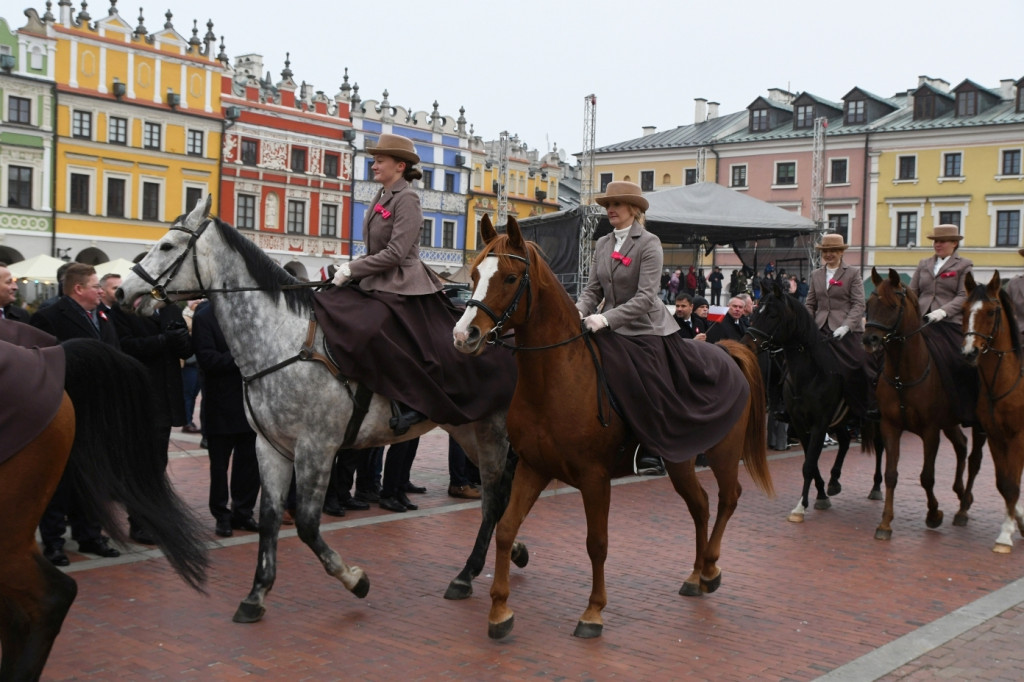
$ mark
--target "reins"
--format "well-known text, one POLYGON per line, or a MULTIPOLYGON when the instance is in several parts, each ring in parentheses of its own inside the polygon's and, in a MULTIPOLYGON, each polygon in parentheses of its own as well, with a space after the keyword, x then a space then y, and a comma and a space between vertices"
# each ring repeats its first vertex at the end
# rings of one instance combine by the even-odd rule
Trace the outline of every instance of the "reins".
POLYGON ((983 339, 984 344, 980 352, 981 356, 990 353, 997 357, 995 368, 992 374, 992 381, 991 385, 979 366, 979 376, 984 384, 988 395, 990 412, 994 415, 995 403, 1011 394, 1024 377, 1024 363, 1020 357, 1020 347, 1003 350, 992 347, 1001 330, 1002 317, 1004 313, 1002 303, 999 299, 993 299, 987 296, 985 301, 995 304, 997 314, 993 326, 992 333, 988 335, 972 331, 965 332, 965 336, 975 336, 983 339), (1018 355, 1019 370, 1017 377, 1009 389, 999 395, 995 395, 994 388, 999 375, 1004 357, 1012 352, 1018 355))
MULTIPOLYGON (((899 373, 900 361, 904 354, 905 346, 903 345, 906 340, 922 332, 930 323, 921 324, 918 328, 911 332, 904 334, 896 334, 903 320, 906 303, 906 293, 902 291, 893 291, 900 303, 895 323, 891 327, 872 320, 866 321, 865 326, 882 330, 885 334, 882 338, 882 345, 888 348, 890 343, 900 343, 901 347, 895 354, 895 359, 892 378, 883 368, 882 376, 889 385, 896 389, 902 419, 906 422, 906 409, 905 390, 916 386, 924 382, 930 374, 932 363, 931 353, 926 353, 928 361, 921 377, 911 382, 904 382, 899 373)), ((878 296, 876 291, 873 296, 878 296)))

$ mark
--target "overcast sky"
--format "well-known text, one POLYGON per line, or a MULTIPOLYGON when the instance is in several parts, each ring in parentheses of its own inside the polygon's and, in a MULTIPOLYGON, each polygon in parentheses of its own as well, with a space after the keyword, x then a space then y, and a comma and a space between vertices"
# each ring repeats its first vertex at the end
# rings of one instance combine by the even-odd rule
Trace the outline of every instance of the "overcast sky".
MULTIPOLYGON (((392 0, 385 2, 342 0, 167 0, 162 5, 146 0, 130 4, 121 0, 121 14, 134 23, 142 4, 149 30, 162 26, 166 9, 172 9, 175 28, 188 39, 194 18, 200 20, 200 37, 212 17, 216 34, 224 36, 229 57, 258 52, 277 83, 288 51, 297 84, 304 80, 331 97, 338 91, 345 66, 364 99, 378 99, 386 88, 392 104, 429 112, 436 98, 442 114, 456 115, 462 105, 477 134, 492 140, 504 129, 544 152, 556 143, 572 155, 583 147, 584 96, 597 94, 596 143, 600 146, 641 136, 645 124, 664 130, 693 122, 696 96, 721 103, 721 114, 738 111, 773 87, 810 92, 837 102, 855 85, 885 97, 916 86, 919 74, 946 79, 953 87, 967 77, 987 87, 1024 76, 1024 0, 880 0, 767 2, 763 0, 512 0, 505 2, 458 0, 392 0)), ((94 17, 104 14, 109 0, 93 0, 88 9, 94 17)), ((20 12, 10 22, 19 26, 20 12)))

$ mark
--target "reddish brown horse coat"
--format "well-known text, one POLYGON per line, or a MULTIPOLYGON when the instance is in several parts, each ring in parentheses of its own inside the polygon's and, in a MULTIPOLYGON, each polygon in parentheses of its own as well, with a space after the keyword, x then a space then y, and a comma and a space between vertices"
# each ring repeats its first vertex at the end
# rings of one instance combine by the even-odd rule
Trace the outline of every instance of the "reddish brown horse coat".
MULTIPOLYGON (((562 286, 542 260, 535 245, 524 242, 515 219, 509 219, 508 236, 497 236, 486 217, 481 229, 488 243, 473 267, 477 296, 484 299, 469 309, 456 329, 456 345, 466 352, 477 352, 496 325, 482 310, 485 305, 498 317, 511 308, 518 288, 522 293, 515 311, 506 318, 519 348, 550 347, 544 350, 522 350, 516 354, 519 379, 508 417, 509 439, 519 456, 510 504, 497 529, 497 548, 489 631, 490 637, 503 637, 512 630, 513 614, 508 606, 510 553, 517 530, 545 486, 556 478, 581 490, 587 521, 587 549, 592 563, 593 581, 589 603, 573 634, 584 638, 600 635, 603 625, 601 612, 606 603, 604 564, 607 553, 611 478, 631 474, 635 442, 615 412, 608 412, 607 428, 598 420, 596 400, 598 380, 591 355, 582 339, 566 343, 580 332, 579 314, 562 286), (477 268, 488 255, 495 258, 497 270, 489 279, 486 292, 477 268), (522 286, 527 269, 529 286, 522 286)), ((710 514, 707 495, 696 476, 693 461, 665 464, 675 490, 683 497, 694 520, 697 551, 693 569, 679 593, 689 596, 717 590, 722 576, 717 564, 726 523, 735 509, 741 490, 737 475, 741 456, 755 484, 767 493, 771 492, 771 478, 766 465, 764 392, 755 355, 736 343, 726 346, 751 386, 745 409, 725 439, 705 453, 720 488, 718 510, 712 533, 708 534, 710 514)))
POLYGON ((976 286, 972 276, 967 276, 966 285, 969 296, 964 305, 963 324, 965 335, 963 351, 966 357, 977 366, 981 381, 977 411, 978 418, 988 434, 988 440, 996 474, 996 486, 1004 500, 1006 515, 993 548, 996 553, 1009 553, 1012 548, 1014 530, 1024 533, 1024 513, 1019 502, 1021 477, 1024 466, 1024 423, 1020 420, 1024 411, 1024 369, 1019 331, 1008 295, 1001 288, 1000 276, 997 270, 986 287, 976 286))

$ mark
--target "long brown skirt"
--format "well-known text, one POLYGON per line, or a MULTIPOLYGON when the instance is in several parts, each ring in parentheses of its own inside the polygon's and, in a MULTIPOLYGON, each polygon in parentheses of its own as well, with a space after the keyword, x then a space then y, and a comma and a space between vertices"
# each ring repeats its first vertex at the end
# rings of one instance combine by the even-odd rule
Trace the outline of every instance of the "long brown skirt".
POLYGON ((979 384, 977 370, 966 362, 961 352, 963 337, 961 325, 942 321, 927 326, 922 333, 931 354, 933 362, 939 373, 947 396, 954 401, 954 410, 960 423, 969 426, 977 425, 976 410, 978 398, 979 384))

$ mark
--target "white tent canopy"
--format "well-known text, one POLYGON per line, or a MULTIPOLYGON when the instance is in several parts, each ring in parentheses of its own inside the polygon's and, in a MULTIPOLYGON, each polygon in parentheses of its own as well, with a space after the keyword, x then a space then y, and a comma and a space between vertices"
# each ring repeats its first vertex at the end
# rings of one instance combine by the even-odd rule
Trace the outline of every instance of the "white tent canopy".
POLYGON ((66 263, 59 259, 43 254, 9 265, 9 270, 14 278, 45 282, 57 282, 57 270, 66 263))
POLYGON ((98 276, 101 277, 106 274, 111 273, 118 274, 123 278, 128 276, 134 264, 133 262, 123 258, 119 258, 108 262, 95 265, 94 267, 98 276))

